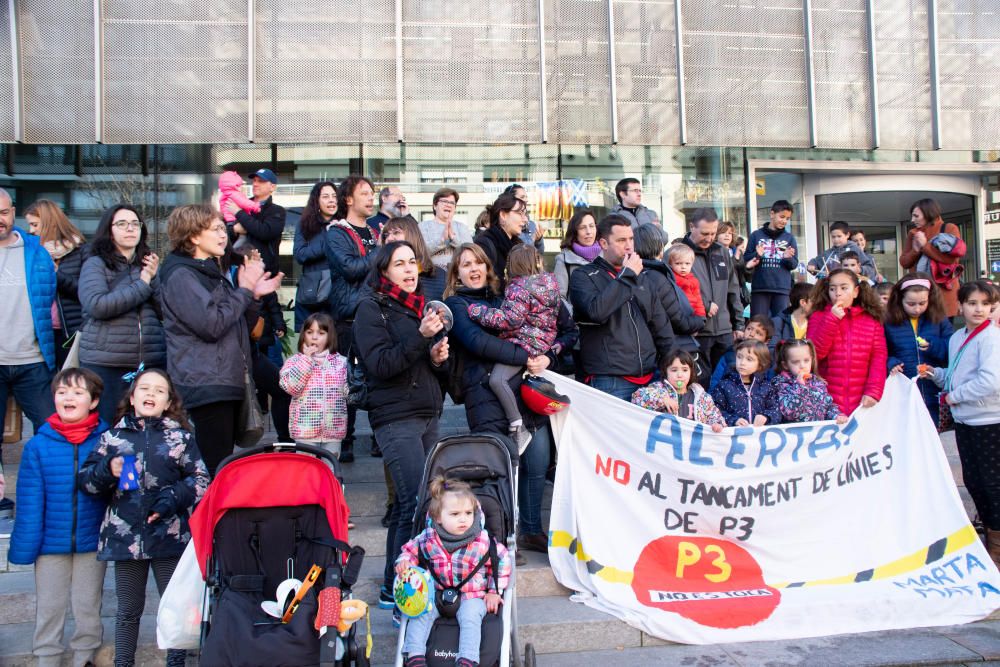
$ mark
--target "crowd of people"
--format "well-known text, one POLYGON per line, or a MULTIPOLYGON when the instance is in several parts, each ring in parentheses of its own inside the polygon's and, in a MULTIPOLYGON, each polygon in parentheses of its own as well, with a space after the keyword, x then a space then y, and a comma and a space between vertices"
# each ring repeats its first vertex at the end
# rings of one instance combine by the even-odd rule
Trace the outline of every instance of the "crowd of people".
MULTIPOLYGON (((293 311, 298 350, 284 360, 279 341, 289 333, 277 299, 279 243, 287 214, 273 199, 278 176, 264 168, 251 175, 253 199, 223 189, 222 208, 190 204, 173 209, 168 222, 169 251, 163 260, 148 246, 147 227, 137 209, 123 203, 106 210, 90 243, 53 202, 37 201, 26 212, 30 233, 15 229, 12 197, 0 189, 0 310, 9 330, 0 341, 0 399, 13 395, 36 430, 22 454, 10 562, 35 564, 39 603, 34 651, 42 664, 59 664, 64 611, 71 606, 78 621, 70 645, 83 665, 101 642, 98 607, 106 560, 116 562, 116 665, 132 665, 148 571, 162 591, 188 538, 187 519, 223 460, 244 442, 248 386, 270 409, 278 438, 323 447, 345 464, 354 460, 356 412, 365 409, 373 431, 372 455, 383 457, 387 487, 386 556, 379 606, 393 608, 392 581, 407 547, 427 450, 437 441, 445 398, 464 404, 469 430, 506 436, 520 468, 518 549, 547 551, 541 501, 553 451, 548 417, 527 410, 517 390, 523 373, 564 372, 616 398, 706 424, 716 433, 727 427, 828 420, 844 423, 856 409, 875 406, 891 373, 915 378, 934 424, 953 421, 966 484, 987 533, 990 554, 1000 564, 1000 336, 997 287, 986 281, 960 282, 965 244, 932 200, 917 201, 900 263, 908 272, 895 284, 886 282, 865 250, 864 235, 839 222, 830 226, 829 249, 804 263, 788 226, 795 210, 787 201, 773 204, 767 223, 744 239, 710 207, 687 212, 688 232, 671 244, 655 213, 641 204, 641 183, 626 178, 614 188, 620 204, 603 218, 582 207, 570 219, 551 273, 543 264, 541 225, 530 220, 524 187, 510 186, 470 226, 454 218, 460 193, 444 187, 433 195, 433 216, 417 222, 398 186, 381 188, 362 175, 314 184, 295 231, 293 257, 302 268, 293 311)), ((183 652, 174 652, 167 664, 183 664, 183 652)))

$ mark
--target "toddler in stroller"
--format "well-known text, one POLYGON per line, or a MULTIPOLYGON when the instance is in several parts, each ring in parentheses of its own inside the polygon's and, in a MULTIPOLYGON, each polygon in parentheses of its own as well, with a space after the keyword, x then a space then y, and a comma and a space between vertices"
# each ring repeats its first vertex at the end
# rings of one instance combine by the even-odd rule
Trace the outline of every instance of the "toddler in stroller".
POLYGON ((405 544, 396 564, 396 574, 402 576, 408 568, 420 565, 429 572, 437 584, 436 601, 427 612, 407 623, 403 648, 406 667, 426 667, 427 643, 435 620, 442 614, 456 617, 460 628, 456 667, 475 667, 479 665, 482 622, 487 613, 496 614, 502 602, 502 592, 506 588, 511 570, 510 556, 503 544, 498 545, 485 529, 480 504, 467 482, 437 476, 429 485, 431 499, 428 514, 432 524, 416 537, 405 544))

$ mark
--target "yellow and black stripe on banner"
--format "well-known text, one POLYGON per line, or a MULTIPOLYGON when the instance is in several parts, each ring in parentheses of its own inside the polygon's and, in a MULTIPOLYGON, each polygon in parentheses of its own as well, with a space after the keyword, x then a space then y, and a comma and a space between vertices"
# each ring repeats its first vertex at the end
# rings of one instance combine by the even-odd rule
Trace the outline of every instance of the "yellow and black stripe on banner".
MULTIPOLYGON (((793 588, 860 583, 896 577, 929 565, 972 544, 979 538, 972 525, 967 525, 953 533, 913 553, 881 566, 837 577, 819 580, 768 584, 776 588, 793 588)), ((551 531, 549 537, 551 548, 565 548, 579 560, 585 564, 589 573, 610 583, 631 584, 634 573, 599 563, 586 553, 581 542, 567 531, 551 531)))

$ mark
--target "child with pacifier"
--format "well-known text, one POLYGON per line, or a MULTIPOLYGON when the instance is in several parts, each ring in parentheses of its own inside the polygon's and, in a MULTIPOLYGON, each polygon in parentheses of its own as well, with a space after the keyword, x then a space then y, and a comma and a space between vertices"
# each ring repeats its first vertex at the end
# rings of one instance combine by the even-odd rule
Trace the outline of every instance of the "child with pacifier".
POLYGON ((672 414, 710 426, 713 432, 718 433, 727 425, 725 419, 714 402, 711 395, 699 384, 692 381, 696 367, 694 359, 688 352, 674 349, 664 358, 660 369, 663 379, 651 383, 635 391, 630 402, 650 410, 672 414))

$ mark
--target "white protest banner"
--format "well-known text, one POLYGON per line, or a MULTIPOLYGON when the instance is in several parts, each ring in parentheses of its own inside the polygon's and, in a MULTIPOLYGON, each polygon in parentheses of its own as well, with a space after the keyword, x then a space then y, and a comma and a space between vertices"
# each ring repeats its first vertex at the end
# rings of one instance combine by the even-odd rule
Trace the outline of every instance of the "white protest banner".
POLYGON ((658 638, 693 644, 778 639, 964 623, 983 618, 1000 606, 1000 576, 966 517, 937 433, 914 384, 899 376, 888 379, 883 399, 874 408, 856 411, 848 423, 818 422, 757 428, 729 428, 717 434, 697 423, 647 411, 557 375, 545 374, 573 404, 551 419, 560 454, 551 511, 549 558, 556 578, 587 605, 611 614, 658 638))

